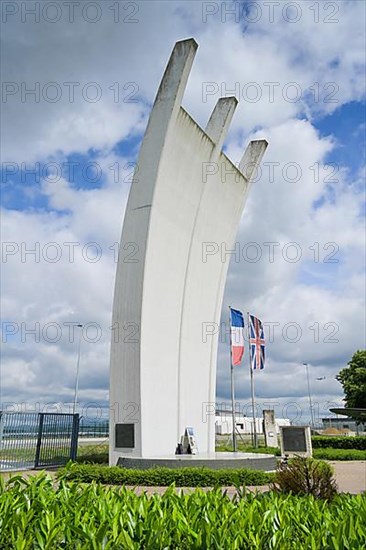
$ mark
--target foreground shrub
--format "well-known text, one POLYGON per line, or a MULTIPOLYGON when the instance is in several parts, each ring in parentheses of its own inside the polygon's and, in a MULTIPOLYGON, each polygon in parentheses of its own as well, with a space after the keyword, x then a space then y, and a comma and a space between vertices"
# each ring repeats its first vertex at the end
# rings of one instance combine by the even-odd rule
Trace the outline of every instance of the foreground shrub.
POLYGON ((362 450, 366 451, 366 436, 357 436, 353 437, 349 436, 335 436, 331 437, 321 436, 312 436, 312 443, 313 449, 324 448, 347 449, 355 449, 362 450))
POLYGON ((51 479, 44 475, 26 480, 16 476, 0 488, 0 548, 6 550, 56 549, 79 550, 151 550, 170 549, 189 550, 215 549, 302 550, 338 550, 346 548, 356 550, 366 547, 366 499, 358 495, 338 495, 330 502, 315 498, 310 495, 302 497, 272 493, 254 495, 250 493, 235 501, 218 489, 205 493, 200 488, 189 494, 177 494, 173 486, 162 495, 137 495, 127 488, 106 487, 93 483, 87 486, 61 481, 56 488, 51 479))
POLYGON ((207 468, 184 468, 174 469, 159 467, 143 470, 138 470, 116 467, 110 467, 98 465, 70 463, 66 468, 59 470, 58 475, 59 479, 72 480, 83 482, 88 482, 96 481, 103 484, 118 485, 161 486, 167 486, 174 483, 177 487, 207 487, 241 485, 266 485, 274 479, 274 474, 257 470, 233 469, 214 470, 207 468))
POLYGON ((317 498, 331 500, 337 493, 337 486, 333 476, 333 469, 328 463, 311 458, 295 457, 287 462, 283 462, 278 465, 274 482, 272 488, 285 494, 291 493, 297 495, 303 495, 310 494, 317 498))
POLYGON ((318 448, 313 450, 313 454, 314 458, 318 459, 335 461, 366 460, 366 451, 353 449, 324 448, 318 448))

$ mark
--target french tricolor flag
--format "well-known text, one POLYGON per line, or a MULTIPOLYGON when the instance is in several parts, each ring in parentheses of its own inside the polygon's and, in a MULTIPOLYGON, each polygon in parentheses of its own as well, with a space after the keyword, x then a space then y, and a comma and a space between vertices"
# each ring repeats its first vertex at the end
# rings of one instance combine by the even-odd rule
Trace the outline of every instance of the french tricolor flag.
POLYGON ((231 349, 232 365, 235 366, 240 364, 244 353, 244 317, 241 311, 230 308, 231 335, 231 349))

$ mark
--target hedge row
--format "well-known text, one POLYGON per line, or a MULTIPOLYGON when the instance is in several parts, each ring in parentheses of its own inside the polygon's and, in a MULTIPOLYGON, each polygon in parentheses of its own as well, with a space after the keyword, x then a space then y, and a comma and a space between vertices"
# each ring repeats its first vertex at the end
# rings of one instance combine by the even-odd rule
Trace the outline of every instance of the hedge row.
MULTIPOLYGON (((240 442, 238 442, 238 451, 245 453, 252 453, 269 454, 277 456, 281 456, 281 452, 279 447, 271 447, 259 446, 256 448, 250 445, 244 445, 240 442)), ((226 445, 216 445, 216 452, 232 452, 233 448, 231 444, 226 445)))
POLYGON ((107 452, 91 452, 87 454, 78 455, 80 454, 78 452, 77 462, 81 464, 86 464, 90 463, 99 464, 103 464, 108 465, 109 461, 109 453, 107 452))
POLYGON ((139 470, 91 464, 83 464, 73 463, 58 472, 58 479, 73 480, 88 483, 95 481, 104 484, 116 485, 149 486, 168 486, 174 483, 178 487, 205 487, 247 485, 255 486, 266 485, 274 479, 274 474, 257 470, 235 469, 226 469, 215 470, 207 468, 184 468, 174 469, 159 467, 143 470, 139 470))
POLYGON ((310 496, 299 497, 274 493, 256 494, 248 493, 241 498, 231 499, 219 489, 207 492, 197 489, 190 494, 178 494, 172 486, 162 495, 137 495, 127 488, 105 487, 97 484, 85 485, 61 482, 55 487, 51 478, 39 477, 25 480, 17 476, 4 485, 0 480, 0 548, 6 550, 52 550, 56 549, 79 550, 160 550, 164 549, 195 550, 209 549, 232 550, 246 549, 267 550, 335 550, 348 549, 357 550, 366 547, 366 499, 360 495, 338 495, 330 502, 310 496))
POLYGON ((348 449, 366 450, 366 436, 357 436, 353 437, 347 436, 334 437, 316 436, 312 436, 312 445, 314 449, 321 448, 348 449))
POLYGON ((365 460, 366 460, 366 451, 355 449, 350 449, 322 448, 320 449, 314 449, 313 454, 314 458, 323 460, 338 461, 365 460))

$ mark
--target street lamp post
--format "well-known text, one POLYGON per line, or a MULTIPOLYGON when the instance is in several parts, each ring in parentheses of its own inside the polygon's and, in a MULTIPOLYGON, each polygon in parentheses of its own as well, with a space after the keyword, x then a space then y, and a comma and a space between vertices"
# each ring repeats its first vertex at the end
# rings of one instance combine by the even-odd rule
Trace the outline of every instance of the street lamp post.
POLYGON ((308 392, 310 409, 311 423, 311 427, 315 426, 314 425, 313 413, 312 402, 310 384, 308 367, 308 363, 303 363, 303 364, 306 368, 307 382, 308 392))
MULTIPOLYGON (((81 342, 82 334, 82 330, 79 331, 78 347, 77 364, 76 368, 75 389, 74 397, 73 410, 73 414, 77 413, 76 412, 77 400, 78 396, 79 376, 80 358, 81 342)), ((82 329, 83 326, 81 323, 76 326, 82 329)))
MULTIPOLYGON (((321 381, 326 380, 327 377, 325 376, 319 376, 321 377, 316 377, 317 382, 318 381, 321 381)), ((323 425, 323 420, 322 423, 322 428, 324 424, 323 425)), ((320 417, 319 420, 320 422, 320 417)), ((330 426, 331 428, 331 425, 330 426)))

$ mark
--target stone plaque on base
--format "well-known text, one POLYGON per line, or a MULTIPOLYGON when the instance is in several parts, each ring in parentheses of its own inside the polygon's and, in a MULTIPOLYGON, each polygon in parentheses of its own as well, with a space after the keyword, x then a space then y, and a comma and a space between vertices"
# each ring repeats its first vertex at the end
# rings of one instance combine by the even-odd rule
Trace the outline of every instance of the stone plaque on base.
POLYGON ((281 454, 289 456, 312 456, 311 433, 310 426, 282 426, 280 430, 281 454))
POLYGON ((115 424, 115 448, 134 448, 134 424, 115 424))

